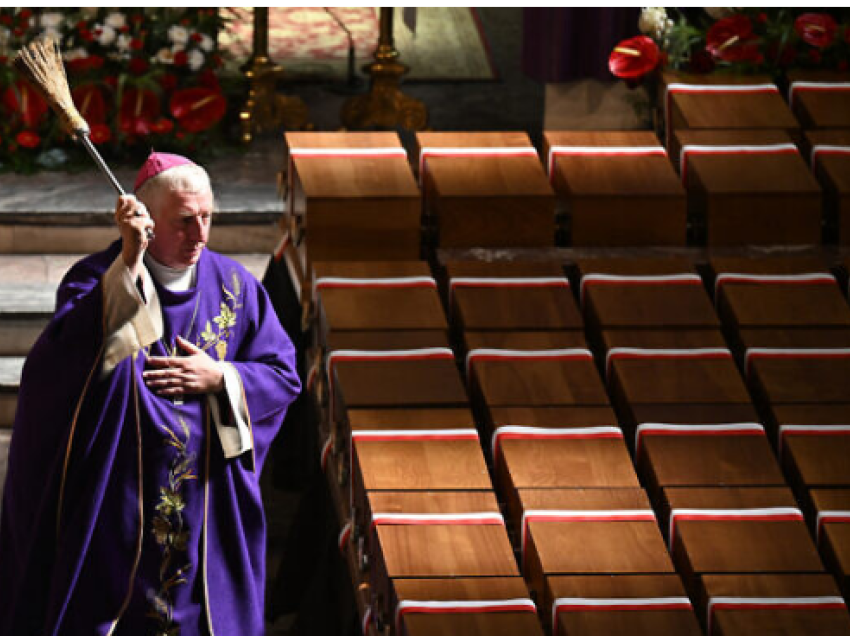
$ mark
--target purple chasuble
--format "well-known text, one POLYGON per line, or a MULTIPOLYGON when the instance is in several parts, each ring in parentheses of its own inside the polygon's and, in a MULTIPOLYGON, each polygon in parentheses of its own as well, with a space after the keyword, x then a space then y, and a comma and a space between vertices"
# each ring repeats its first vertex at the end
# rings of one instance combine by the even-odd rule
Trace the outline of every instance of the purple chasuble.
POLYGON ((71 269, 58 289, 56 314, 30 353, 24 368, 13 434, 0 525, 0 636, 68 636, 84 634, 199 636, 208 634, 258 636, 263 632, 266 539, 259 478, 268 449, 300 387, 295 367, 295 352, 260 284, 237 262, 206 250, 198 263, 196 288, 186 292, 170 292, 158 286, 165 332, 159 342, 118 364, 112 373, 101 379, 103 347, 103 274, 120 252, 120 241, 107 250, 83 259, 71 269), (152 394, 141 381, 147 355, 168 355, 178 334, 201 347, 214 359, 230 361, 241 375, 254 449, 234 458, 226 459, 204 396, 186 396, 181 403, 152 394))

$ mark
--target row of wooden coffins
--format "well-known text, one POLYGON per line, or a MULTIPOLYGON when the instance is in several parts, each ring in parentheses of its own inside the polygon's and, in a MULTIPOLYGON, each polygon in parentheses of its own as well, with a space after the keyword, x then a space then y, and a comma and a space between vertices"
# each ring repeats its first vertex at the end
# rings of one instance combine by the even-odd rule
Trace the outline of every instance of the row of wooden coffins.
POLYGON ((812 244, 850 240, 850 124, 822 113, 850 113, 850 83, 799 84, 792 91, 794 110, 810 127, 802 128, 775 85, 760 83, 700 84, 671 81, 664 82, 663 102, 669 123, 664 145, 653 132, 545 132, 541 157, 525 133, 417 133, 411 158, 394 133, 287 133, 286 187, 288 224, 297 243, 311 246, 303 260, 417 259, 425 248, 503 247, 673 245, 812 244))
POLYGON ((319 410, 325 444, 322 459, 341 519, 340 549, 349 561, 368 634, 655 634, 850 633, 845 597, 850 589, 850 451, 850 309, 832 273, 824 264, 798 259, 713 259, 703 277, 685 259, 580 259, 568 271, 554 262, 447 262, 435 278, 426 262, 318 262, 308 293, 312 299, 305 323, 313 326, 312 369, 307 385, 319 410))

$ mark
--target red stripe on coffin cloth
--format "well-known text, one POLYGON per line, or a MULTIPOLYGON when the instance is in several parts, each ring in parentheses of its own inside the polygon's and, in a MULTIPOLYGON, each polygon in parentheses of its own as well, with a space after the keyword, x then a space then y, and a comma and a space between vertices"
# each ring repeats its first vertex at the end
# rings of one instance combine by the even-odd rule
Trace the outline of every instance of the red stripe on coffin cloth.
POLYGON ((444 248, 495 247, 553 247, 555 235, 555 196, 548 183, 541 162, 525 132, 439 133, 416 133, 416 153, 421 156, 423 150, 431 154, 423 168, 422 184, 426 215, 435 221, 438 245, 444 248))
POLYGON ((567 574, 602 574, 673 573, 673 568, 652 509, 644 491, 638 488, 606 488, 602 489, 526 489, 518 491, 524 517, 512 520, 521 530, 521 550, 524 575, 536 599, 544 597, 546 576, 567 574))
POLYGON ((804 138, 804 147, 808 153, 811 169, 824 191, 825 203, 825 221, 827 236, 830 242, 837 239, 838 243, 842 245, 850 244, 850 128, 841 130, 824 130, 808 131, 804 138))
POLYGON ((803 636, 809 634, 850 634, 850 616, 833 579, 827 574, 731 574, 727 575, 705 575, 700 582, 698 610, 706 625, 706 633, 715 636, 742 636, 746 634, 759 634, 778 633, 803 636))
POLYGON ((813 507, 812 519, 817 544, 825 564, 835 577, 845 597, 850 593, 850 488, 818 488, 809 491, 813 507))
POLYGON ((546 616, 553 626, 551 633, 557 636, 566 636, 576 633, 598 636, 626 633, 636 636, 647 636, 659 634, 676 634, 684 636, 696 636, 701 633, 696 615, 678 576, 674 574, 650 575, 580 576, 549 576, 546 582, 546 616))
POLYGON ((384 614, 389 615, 395 608, 389 606, 391 579, 429 578, 450 579, 461 577, 510 577, 520 575, 498 503, 491 492, 371 492, 367 496, 367 518, 372 519, 371 528, 360 543, 369 563, 369 582, 375 598, 385 600, 384 614))
POLYGON ((648 245, 684 245, 686 238, 686 203, 684 190, 679 183, 665 151, 653 133, 641 131, 582 132, 544 132, 544 144, 550 181, 569 214, 569 231, 572 245, 619 246, 648 245))
POLYGON ((824 404, 839 404, 850 403, 850 393, 847 379, 850 375, 850 348, 838 349, 786 349, 752 348, 745 353, 745 371, 749 382, 756 396, 765 403, 782 404, 801 403, 824 404))
POLYGON ((662 91, 667 135, 666 144, 670 156, 677 156, 679 151, 675 133, 685 130, 729 130, 736 133, 748 130, 781 130, 798 137, 799 125, 775 85, 766 75, 734 76, 727 74, 691 75, 670 71, 662 73, 662 91))
POLYGON ((639 488, 640 486, 620 429, 612 426, 599 426, 546 428, 523 426, 500 426, 492 436, 491 447, 494 469, 494 480, 506 503, 511 519, 521 518, 520 490, 528 489, 609 488, 639 488))
POLYGON ((826 71, 789 71, 788 101, 792 111, 801 123, 804 129, 850 129, 850 74, 826 71))
POLYGON ((519 634, 534 636, 542 636, 543 632, 534 602, 529 597, 527 588, 521 577, 501 577, 497 578, 461 578, 437 580, 431 579, 416 580, 408 579, 393 579, 391 605, 396 608, 394 621, 395 633, 400 636, 429 636, 440 633, 462 634, 472 636, 512 636, 519 634))
POLYGON ((288 212, 297 216, 308 215, 310 220, 304 226, 309 237, 309 260, 307 270, 312 270, 312 261, 357 260, 414 260, 420 257, 421 205, 419 191, 397 134, 374 132, 348 133, 307 133, 287 132, 285 136, 288 153, 288 212))
POLYGON ((687 186, 690 204, 696 215, 697 240, 710 246, 819 244, 821 240, 821 190, 802 156, 792 148, 792 139, 780 131, 720 131, 687 130, 676 133, 680 146, 708 146, 727 147, 728 152, 706 152, 690 155, 687 162, 687 186), (763 151, 753 152, 753 146, 764 146, 763 151))
POLYGON ((526 426, 548 428, 601 426, 612 427, 618 427, 618 420, 613 410, 608 405, 574 407, 569 406, 541 407, 494 407, 486 410, 482 419, 483 431, 486 436, 491 436, 499 426, 526 426))
POLYGON ((704 424, 679 424, 645 423, 637 426, 635 463, 643 481, 654 500, 660 500, 662 488, 692 486, 785 486, 785 481, 763 427, 754 423, 704 424))
POLYGON ((693 592, 697 577, 707 574, 801 572, 822 572, 823 568, 803 517, 790 490, 785 487, 705 488, 673 488, 663 489, 664 522, 673 559, 689 590, 693 592))

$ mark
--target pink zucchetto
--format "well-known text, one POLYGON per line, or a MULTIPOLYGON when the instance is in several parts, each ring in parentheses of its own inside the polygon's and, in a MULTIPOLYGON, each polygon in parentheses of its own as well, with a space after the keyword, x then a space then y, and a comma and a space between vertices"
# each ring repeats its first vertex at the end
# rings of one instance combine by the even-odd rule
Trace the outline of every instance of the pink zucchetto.
POLYGON ((172 168, 184 165, 196 165, 191 160, 183 156, 169 153, 151 151, 151 153, 139 171, 134 186, 134 192, 137 192, 147 181, 155 176, 172 168))

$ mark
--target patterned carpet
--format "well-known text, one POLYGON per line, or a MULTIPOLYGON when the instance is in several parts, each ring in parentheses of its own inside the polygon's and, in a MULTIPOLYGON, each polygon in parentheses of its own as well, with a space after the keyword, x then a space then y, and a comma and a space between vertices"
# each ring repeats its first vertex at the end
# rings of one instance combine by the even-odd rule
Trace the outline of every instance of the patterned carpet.
MULTIPOLYGON (((269 46, 271 58, 294 75, 338 80, 346 78, 349 46, 346 29, 350 32, 355 48, 357 70, 370 61, 377 42, 379 30, 378 9, 345 7, 338 8, 274 7, 269 9, 269 46)), ((402 61, 412 69, 405 79, 416 81, 468 81, 493 80, 497 76, 474 8, 419 8, 416 12, 416 30, 413 34, 402 19, 401 9, 396 8, 394 36, 402 61)), ((253 29, 251 8, 223 8, 222 15, 232 19, 226 31, 219 35, 220 46, 234 56, 234 64, 239 65, 250 55, 253 29)))

